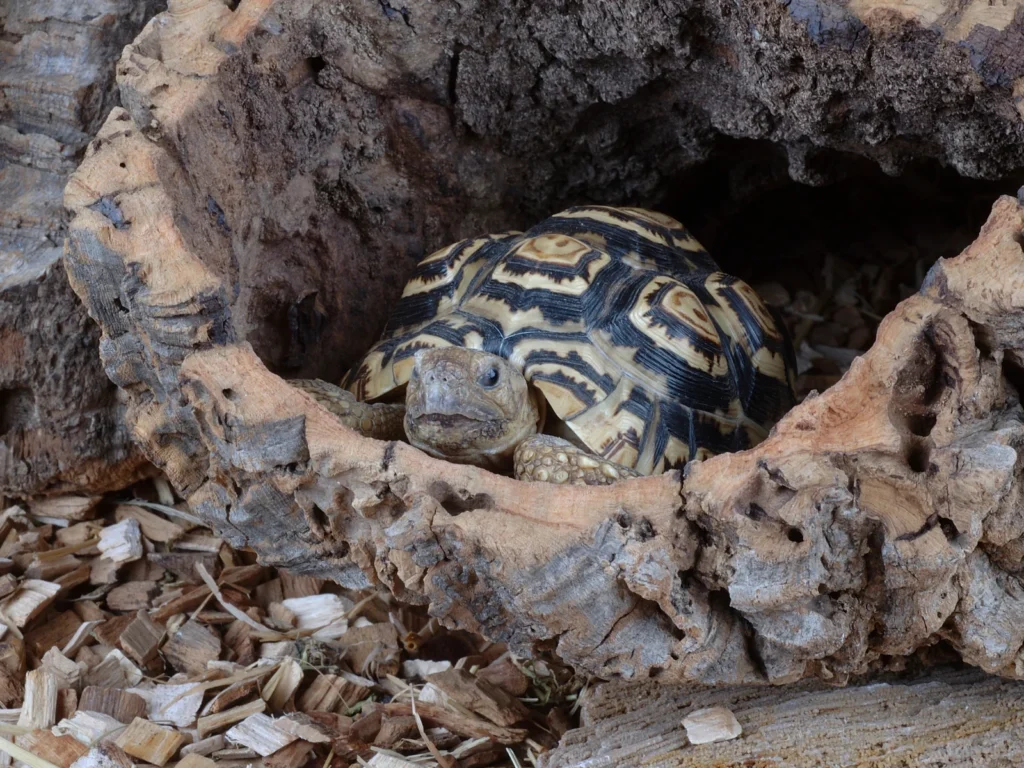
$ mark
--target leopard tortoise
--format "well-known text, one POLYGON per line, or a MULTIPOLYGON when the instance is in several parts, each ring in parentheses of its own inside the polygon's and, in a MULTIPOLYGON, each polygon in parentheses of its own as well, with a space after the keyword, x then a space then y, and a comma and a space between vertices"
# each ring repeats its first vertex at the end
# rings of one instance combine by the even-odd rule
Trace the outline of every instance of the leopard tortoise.
POLYGON ((380 439, 403 439, 434 456, 513 473, 520 479, 577 484, 605 484, 624 477, 665 472, 689 461, 756 445, 793 402, 795 360, 784 327, 747 284, 720 271, 713 259, 677 220, 643 209, 590 206, 568 208, 526 231, 490 235, 457 242, 422 259, 406 287, 383 336, 337 386, 318 380, 293 381, 352 427, 380 439))

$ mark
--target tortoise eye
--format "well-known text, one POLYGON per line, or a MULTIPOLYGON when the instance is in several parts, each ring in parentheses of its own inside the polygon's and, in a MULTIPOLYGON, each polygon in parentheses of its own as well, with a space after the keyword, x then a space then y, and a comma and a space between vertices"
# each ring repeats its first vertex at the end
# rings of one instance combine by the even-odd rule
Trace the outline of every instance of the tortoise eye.
POLYGON ((499 370, 495 367, 491 367, 482 373, 479 378, 478 381, 481 386, 485 388, 493 388, 498 382, 500 377, 499 370))

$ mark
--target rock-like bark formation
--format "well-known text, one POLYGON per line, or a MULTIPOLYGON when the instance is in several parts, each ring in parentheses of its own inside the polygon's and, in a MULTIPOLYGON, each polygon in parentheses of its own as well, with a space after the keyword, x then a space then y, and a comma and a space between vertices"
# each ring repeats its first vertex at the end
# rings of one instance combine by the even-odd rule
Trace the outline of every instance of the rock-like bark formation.
POLYGON ((977 170, 990 158, 1002 168, 1018 162, 1020 121, 1000 85, 985 86, 956 45, 907 22, 895 40, 891 18, 877 31, 836 8, 809 25, 766 3, 712 5, 700 13, 668 1, 646 15, 590 4, 558 22, 531 5, 514 24, 508 8, 424 3, 401 9, 366 1, 341 5, 243 0, 236 9, 200 0, 172 4, 125 52, 118 69, 125 109, 114 111, 67 188, 65 202, 74 212, 67 262, 72 284, 103 331, 101 350, 107 373, 127 395, 134 433, 194 509, 238 546, 252 546, 266 561, 358 586, 382 585, 452 622, 525 650, 543 644, 598 675, 712 682, 786 682, 813 675, 838 682, 944 642, 973 664, 1004 675, 1023 675, 1024 603, 1017 578, 1024 552, 1018 450, 1024 438, 1018 389, 1024 344, 1024 213, 1013 198, 1000 198, 977 242, 960 257, 937 264, 921 293, 904 302, 882 325, 875 345, 834 389, 800 405, 757 450, 714 458, 678 475, 644 478, 605 488, 549 488, 431 459, 406 445, 361 439, 276 374, 336 376, 376 335, 412 261, 451 238, 525 223, 524 218, 584 198, 651 204, 718 129, 742 125, 722 117, 736 88, 754 86, 768 51, 786 49, 803 58, 778 75, 795 90, 764 130, 779 140, 794 131, 808 141, 825 105, 801 104, 798 72, 846 68, 852 79, 830 99, 842 129, 813 133, 880 160, 917 147, 977 170), (939 113, 958 120, 910 144, 913 132, 859 135, 882 112, 923 130, 939 113), (929 66, 928 83, 892 86, 883 74, 929 66), (958 130, 983 123, 1004 131, 965 145, 958 130), (868 46, 897 60, 886 70, 854 54, 868 46), (730 54, 696 46, 732 31, 730 54), (871 102, 866 93, 924 97, 922 101, 871 102), (750 42, 739 30, 771 30, 770 41, 750 42), (715 99, 692 83, 721 83, 715 99))
POLYGON ((104 376, 98 357, 99 331, 68 284, 61 260, 67 223, 62 203, 64 185, 90 139, 117 99, 113 68, 119 53, 160 5, 156 0, 93 0, 69 4, 24 0, 0 6, 0 347, 0 495, 22 496, 70 490, 97 491, 120 487, 136 477, 145 463, 123 423, 117 391, 104 376))

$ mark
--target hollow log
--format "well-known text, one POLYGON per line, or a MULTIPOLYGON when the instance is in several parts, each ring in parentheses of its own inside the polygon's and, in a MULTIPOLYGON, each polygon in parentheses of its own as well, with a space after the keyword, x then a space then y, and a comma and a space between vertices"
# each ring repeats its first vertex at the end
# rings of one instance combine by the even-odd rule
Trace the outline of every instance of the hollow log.
POLYGON ((43 0, 25 0, 0 7, 0 325, 0 496, 28 496, 51 492, 98 492, 121 487, 137 477, 146 465, 141 452, 134 447, 122 418, 119 396, 98 362, 99 331, 68 284, 61 259, 67 222, 62 204, 63 188, 89 140, 117 99, 114 65, 122 47, 133 38, 157 9, 156 1, 96 0, 86 3, 54 3, 43 0))
MULTIPOLYGON (((692 160, 693 121, 710 131, 713 111, 668 110, 702 75, 679 45, 691 28, 735 31, 741 22, 716 4, 714 22, 664 14, 598 18, 581 9, 555 29, 541 22, 502 26, 503 11, 424 4, 398 9, 377 3, 321 4, 243 0, 236 9, 198 0, 170 4, 125 51, 117 69, 125 108, 113 111, 64 193, 72 219, 66 262, 71 283, 103 331, 100 348, 106 372, 126 395, 132 433, 192 507, 236 547, 252 547, 263 561, 360 587, 382 586, 443 620, 527 652, 544 647, 598 676, 712 683, 783 683, 813 676, 842 684, 852 674, 893 667, 940 644, 987 671, 1023 676, 1024 600, 1017 577, 1024 554, 1018 449, 1024 437, 1018 390, 1024 345, 1024 212, 1014 198, 999 198, 976 242, 959 257, 938 262, 920 291, 883 321, 874 345, 836 386, 794 408, 760 447, 690 465, 685 471, 582 490, 527 483, 432 459, 405 444, 364 439, 349 430, 280 375, 334 378, 375 338, 410 265, 428 249, 462 236, 520 225, 527 214, 597 195, 609 202, 656 203, 672 173, 692 160), (591 49, 613 44, 635 46, 620 67, 591 49), (673 130, 671 141, 640 129, 654 115, 673 130), (586 62, 587 86, 577 88, 568 62, 586 62)), ((879 48, 940 70, 943 92, 899 107, 903 119, 952 108, 953 123, 917 146, 980 173, 983 156, 952 136, 977 119, 1008 129, 985 150, 1003 168, 1018 162, 1020 120, 999 88, 987 88, 956 45, 906 20, 900 35, 932 40, 932 48, 892 41, 892 13, 878 30, 854 24, 846 10, 840 14, 879 48)), ((869 79, 881 76, 840 44, 834 15, 809 25, 773 5, 773 45, 869 79)), ((893 136, 869 142, 864 112, 845 115, 842 146, 879 160, 908 146, 893 136)), ((781 109, 769 133, 780 140, 815 108, 781 109)), ((730 75, 727 61, 712 71, 730 88, 752 83, 753 62, 730 75)), ((753 2, 736 11, 743 24, 771 13, 753 2)), ((875 84, 841 97, 848 108, 859 102, 875 84)))

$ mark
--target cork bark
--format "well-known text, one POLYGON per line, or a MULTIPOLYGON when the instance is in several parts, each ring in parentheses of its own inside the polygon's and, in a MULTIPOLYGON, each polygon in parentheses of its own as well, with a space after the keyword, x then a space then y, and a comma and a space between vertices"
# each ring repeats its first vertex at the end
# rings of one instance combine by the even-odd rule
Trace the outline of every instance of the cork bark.
POLYGON ((121 50, 159 8, 156 0, 92 0, 80 3, 54 3, 43 0, 20 0, 0 6, 0 496, 27 496, 68 491, 97 492, 121 487, 145 471, 145 460, 131 442, 118 392, 106 377, 97 357, 100 333, 69 285, 61 260, 67 221, 62 203, 63 189, 90 139, 117 100, 114 66, 121 50))
POLYGON ((857 22, 851 10, 816 4, 829 23, 769 4, 709 6, 702 14, 667 1, 653 14, 615 14, 611 4, 590 5, 556 24, 539 7, 515 24, 501 24, 509 8, 421 3, 404 6, 245 0, 235 8, 198 0, 170 4, 125 51, 117 69, 124 106, 111 114, 64 193, 73 216, 66 262, 72 285, 100 327, 104 370, 125 395, 132 434, 190 504, 237 547, 253 547, 264 561, 361 587, 380 586, 444 619, 524 651, 543 647, 600 676, 714 683, 790 682, 812 676, 836 682, 943 647, 987 671, 1020 676, 1024 602, 1017 579, 1024 555, 1018 450, 1024 435, 1019 394, 1024 336, 1024 212, 1014 198, 999 198, 976 242, 959 257, 936 264, 923 287, 883 321, 874 346, 835 387, 795 408, 758 448, 693 465, 686 471, 596 488, 552 488, 435 460, 402 443, 372 441, 352 433, 281 376, 336 377, 376 336, 411 264, 429 249, 462 236, 504 229, 571 200, 656 204, 677 171, 701 153, 700 133, 743 128, 722 116, 735 88, 772 89, 754 76, 777 48, 804 57, 779 78, 798 86, 797 72, 835 68, 858 75, 834 107, 786 104, 766 123, 766 135, 794 150, 830 110, 843 128, 814 134, 879 162, 907 151, 936 155, 973 173, 1017 163, 1019 119, 1005 90, 986 84, 959 44, 909 21, 857 22), (910 133, 864 134, 872 119, 863 88, 890 94, 891 125, 929 127, 929 140, 909 142, 910 133), (928 83, 894 85, 857 52, 870 43, 873 56, 902 54, 898 68, 929 67, 928 83), (735 34, 734 60, 715 65, 693 30, 735 34), (721 81, 716 106, 680 107, 707 70, 721 81), (961 142, 973 119, 1007 128, 987 144, 961 142), (773 31, 763 46, 739 34, 737 27, 773 31))

